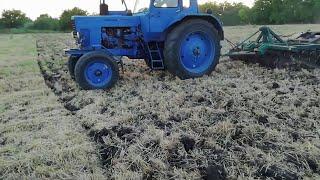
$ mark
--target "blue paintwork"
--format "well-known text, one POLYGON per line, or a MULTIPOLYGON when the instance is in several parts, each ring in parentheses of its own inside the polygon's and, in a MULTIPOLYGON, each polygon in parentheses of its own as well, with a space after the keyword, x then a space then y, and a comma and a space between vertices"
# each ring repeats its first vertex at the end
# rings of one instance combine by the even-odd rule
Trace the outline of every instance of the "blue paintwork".
POLYGON ((87 66, 84 73, 85 73, 85 77, 87 82, 92 86, 98 89, 101 88, 105 87, 107 84, 111 82, 112 76, 112 70, 110 66, 102 61, 103 60, 95 60, 90 63, 87 66))
POLYGON ((180 55, 180 59, 183 65, 189 72, 196 73, 201 73, 207 70, 213 62, 216 51, 215 42, 206 33, 202 32, 195 32, 197 33, 190 34, 184 38, 184 39, 181 43, 180 55))
POLYGON ((215 17, 209 14, 203 14, 199 13, 197 0, 190 0, 191 3, 189 8, 183 8, 183 0, 178 0, 179 4, 178 7, 170 8, 158 8, 153 5, 154 0, 150 0, 149 11, 141 13, 133 14, 132 16, 128 16, 126 12, 122 11, 117 11, 109 12, 109 15, 101 16, 74 16, 73 20, 75 24, 75 31, 79 33, 78 42, 80 45, 79 49, 73 49, 65 52, 68 54, 73 55, 80 55, 87 52, 99 50, 104 52, 112 56, 127 56, 133 59, 142 59, 149 55, 145 50, 145 45, 149 42, 164 42, 170 30, 178 23, 186 19, 196 17, 206 19, 213 24, 219 32, 222 41, 223 35, 222 23, 215 17), (105 47, 102 43, 103 40, 107 40, 115 44, 119 44, 124 43, 119 41, 119 38, 111 37, 102 32, 104 28, 113 28, 130 28, 131 33, 123 36, 123 38, 128 48, 119 47, 111 48, 105 47))

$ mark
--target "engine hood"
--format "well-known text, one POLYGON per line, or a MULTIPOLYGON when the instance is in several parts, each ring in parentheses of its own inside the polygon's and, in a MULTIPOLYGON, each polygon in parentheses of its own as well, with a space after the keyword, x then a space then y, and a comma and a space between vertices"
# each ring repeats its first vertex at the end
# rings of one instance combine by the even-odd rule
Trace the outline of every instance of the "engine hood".
POLYGON ((140 24, 140 20, 139 16, 132 16, 114 15, 110 15, 106 16, 73 16, 72 18, 75 24, 74 24, 77 31, 84 28, 88 29, 104 27, 134 27, 139 25, 140 24))

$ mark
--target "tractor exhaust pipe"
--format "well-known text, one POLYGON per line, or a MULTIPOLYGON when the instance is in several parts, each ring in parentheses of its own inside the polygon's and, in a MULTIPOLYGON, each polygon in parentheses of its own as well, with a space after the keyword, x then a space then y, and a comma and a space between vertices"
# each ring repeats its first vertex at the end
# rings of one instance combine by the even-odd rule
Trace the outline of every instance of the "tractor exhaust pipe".
POLYGON ((109 13, 108 6, 105 2, 105 0, 100 0, 100 15, 108 15, 109 13))

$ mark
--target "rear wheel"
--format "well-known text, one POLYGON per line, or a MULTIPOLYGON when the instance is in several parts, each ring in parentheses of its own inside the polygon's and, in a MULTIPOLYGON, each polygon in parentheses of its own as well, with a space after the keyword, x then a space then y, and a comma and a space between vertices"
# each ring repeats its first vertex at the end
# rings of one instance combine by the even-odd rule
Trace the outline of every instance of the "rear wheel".
POLYGON ((204 75, 212 73, 219 61, 221 49, 220 42, 220 38, 217 31, 213 25, 207 21, 199 19, 192 19, 184 22, 172 30, 168 35, 165 44, 164 54, 165 58, 165 65, 169 72, 177 76, 182 79, 185 79, 201 77, 204 75))
POLYGON ((119 71, 118 64, 110 57, 100 52, 94 52, 83 55, 76 64, 75 71, 75 77, 76 81, 82 89, 86 90, 101 89, 108 89, 114 86, 117 81, 118 81, 119 77, 119 71))

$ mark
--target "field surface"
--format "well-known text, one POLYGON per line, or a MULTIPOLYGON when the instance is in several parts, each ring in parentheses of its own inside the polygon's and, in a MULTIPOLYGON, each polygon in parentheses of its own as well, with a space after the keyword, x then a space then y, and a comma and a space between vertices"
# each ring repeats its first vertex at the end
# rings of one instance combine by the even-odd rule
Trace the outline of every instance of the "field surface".
MULTIPOLYGON (((28 35, 0 35, 0 179, 37 178, 72 179, 233 179, 320 179, 320 70, 294 66, 284 69, 268 69, 255 64, 248 64, 223 58, 213 74, 199 79, 182 81, 165 72, 149 70, 143 61, 125 60, 125 67, 119 83, 110 91, 81 91, 71 79, 68 73, 63 49, 70 48, 74 44, 70 34, 32 34, 28 35)), ((259 26, 241 26, 239 27, 226 27, 226 37, 236 43, 257 30, 259 26)), ((309 30, 320 31, 320 25, 287 25, 273 27, 276 32, 285 35, 309 30)), ((227 44, 223 43, 223 52, 228 49, 227 44)))

